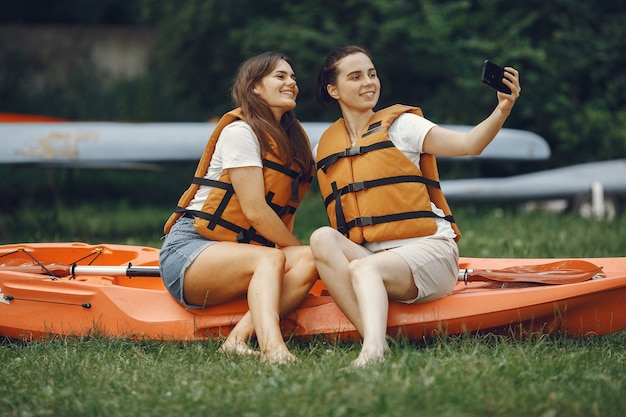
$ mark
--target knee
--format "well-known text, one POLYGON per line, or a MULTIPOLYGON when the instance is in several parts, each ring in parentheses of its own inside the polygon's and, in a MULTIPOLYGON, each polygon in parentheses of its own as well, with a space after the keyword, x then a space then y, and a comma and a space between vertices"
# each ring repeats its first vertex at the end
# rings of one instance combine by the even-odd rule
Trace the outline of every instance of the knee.
POLYGON ((301 259, 301 263, 303 264, 305 269, 306 269, 307 273, 306 275, 312 277, 312 281, 318 277, 317 270, 315 263, 315 259, 314 259, 312 251, 310 247, 307 247, 307 249, 303 255, 301 259))
POLYGON ((300 246, 298 251, 297 256, 294 263, 293 269, 297 271, 302 280, 306 283, 313 283, 318 277, 317 269, 315 263, 311 247, 307 246, 300 246))
POLYGON ((369 280, 371 282, 372 278, 376 277, 377 275, 372 273, 375 271, 369 261, 368 256, 363 258, 358 258, 350 261, 348 265, 348 274, 349 278, 353 285, 353 286, 360 283, 363 283, 369 280))
POLYGON ((361 259, 357 259, 350 261, 348 265, 348 275, 353 282, 358 279, 359 276, 361 276, 362 264, 361 259))
POLYGON ((317 248, 322 246, 328 239, 334 229, 327 226, 323 226, 315 230, 311 235, 309 240, 311 248, 317 248))
POLYGON ((283 251, 279 249, 273 248, 268 248, 263 255, 259 258, 259 263, 268 267, 274 269, 278 271, 284 271, 286 262, 286 257, 283 251))
POLYGON ((337 241, 337 236, 338 232, 334 229, 328 226, 324 226, 315 230, 310 237, 310 243, 312 254, 316 259, 324 253, 337 245, 333 243, 337 241))

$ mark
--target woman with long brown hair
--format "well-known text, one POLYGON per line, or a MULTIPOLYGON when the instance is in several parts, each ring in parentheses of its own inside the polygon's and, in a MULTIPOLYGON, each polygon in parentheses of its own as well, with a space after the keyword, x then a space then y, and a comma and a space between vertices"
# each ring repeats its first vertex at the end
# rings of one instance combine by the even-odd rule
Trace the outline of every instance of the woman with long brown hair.
POLYGON ((192 184, 179 200, 177 207, 165 226, 166 238, 160 253, 161 274, 168 291, 182 304, 191 308, 201 308, 226 302, 247 295, 249 310, 230 332, 220 350, 238 354, 257 354, 247 343, 251 336, 256 335, 262 359, 272 363, 285 363, 295 359, 286 346, 279 325, 280 317, 296 308, 307 294, 317 277, 310 248, 303 245, 293 233, 294 214, 312 179, 314 165, 308 138, 294 114, 298 89, 292 63, 286 56, 278 53, 263 53, 244 62, 239 69, 232 90, 232 97, 238 107, 223 116, 212 135, 201 158, 192 184))

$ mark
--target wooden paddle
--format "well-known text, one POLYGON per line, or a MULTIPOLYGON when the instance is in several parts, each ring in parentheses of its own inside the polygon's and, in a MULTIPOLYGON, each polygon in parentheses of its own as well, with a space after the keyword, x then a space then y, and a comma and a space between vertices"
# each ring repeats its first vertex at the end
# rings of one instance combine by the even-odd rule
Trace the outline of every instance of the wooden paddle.
MULTIPOLYGON (((480 281, 519 282, 543 284, 567 284, 580 282, 588 280, 602 273, 602 268, 590 262, 581 260, 562 260, 556 262, 532 265, 522 265, 499 269, 480 269, 460 268, 457 280, 467 282, 480 281)), ((28 262, 20 264, 0 264, 0 270, 5 270, 35 274, 43 274, 58 277, 85 275, 96 275, 142 277, 160 277, 160 271, 158 266, 104 266, 95 266, 89 265, 85 266, 53 264, 42 265, 28 262)))

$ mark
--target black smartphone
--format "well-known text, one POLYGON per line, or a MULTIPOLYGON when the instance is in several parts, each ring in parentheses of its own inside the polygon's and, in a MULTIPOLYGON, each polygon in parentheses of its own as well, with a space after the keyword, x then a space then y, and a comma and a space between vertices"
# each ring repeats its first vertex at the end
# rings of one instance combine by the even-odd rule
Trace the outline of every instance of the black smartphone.
POLYGON ((510 88, 505 85, 502 81, 504 77, 504 68, 501 67, 488 60, 485 60, 482 71, 481 81, 486 85, 498 91, 508 94, 512 93, 511 92, 510 88))

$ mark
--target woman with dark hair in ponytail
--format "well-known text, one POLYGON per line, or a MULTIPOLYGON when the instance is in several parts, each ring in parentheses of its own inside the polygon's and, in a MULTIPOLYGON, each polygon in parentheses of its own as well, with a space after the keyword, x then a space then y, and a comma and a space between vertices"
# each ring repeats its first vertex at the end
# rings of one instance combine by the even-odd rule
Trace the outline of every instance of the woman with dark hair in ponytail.
POLYGON ((318 74, 316 98, 320 104, 338 103, 342 117, 324 132, 316 149, 317 177, 331 226, 318 229, 311 235, 310 242, 320 277, 337 304, 363 337, 363 348, 352 365, 362 366, 383 360, 387 350, 386 331, 389 299, 406 303, 426 302, 450 294, 457 282, 459 254, 456 242, 461 235, 440 187, 435 155, 446 156, 477 155, 492 141, 509 115, 521 91, 518 74, 514 68, 506 67, 503 82, 510 90, 509 94, 498 92, 496 107, 487 118, 467 132, 457 132, 445 129, 424 118, 419 107, 396 105, 375 111, 380 94, 381 84, 369 52, 359 46, 348 46, 335 50, 325 61, 318 74))
POLYGON ((263 53, 244 62, 239 69, 232 90, 232 97, 238 107, 223 116, 209 140, 195 173, 192 184, 181 197, 175 211, 165 225, 166 238, 160 253, 161 274, 168 291, 181 303, 190 308, 201 308, 223 303, 247 295, 249 310, 233 328, 221 347, 222 351, 241 355, 260 354, 249 347, 248 340, 256 334, 262 360, 272 363, 287 363, 295 359, 286 346, 279 325, 280 317, 296 308, 308 293, 317 276, 310 248, 303 245, 293 233, 294 215, 311 182, 314 166, 309 140, 293 112, 299 90, 291 61, 280 53, 263 53))

